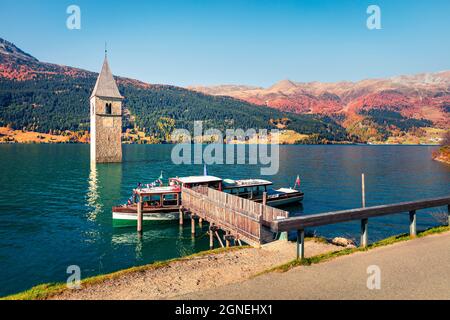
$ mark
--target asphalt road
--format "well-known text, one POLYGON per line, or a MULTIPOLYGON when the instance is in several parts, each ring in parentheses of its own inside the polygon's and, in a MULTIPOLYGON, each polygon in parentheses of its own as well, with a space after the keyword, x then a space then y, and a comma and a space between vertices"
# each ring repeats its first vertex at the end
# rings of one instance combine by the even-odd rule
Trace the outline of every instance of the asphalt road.
POLYGON ((450 299, 450 233, 446 233, 417 239, 346 256, 322 263, 310 266, 301 266, 284 273, 270 273, 239 283, 224 286, 179 297, 183 299, 226 299, 230 300, 251 299, 379 299, 450 299), (376 288, 376 282, 374 271, 379 267, 380 289, 376 288), (369 276, 371 286, 375 288, 369 290, 367 284, 369 276))

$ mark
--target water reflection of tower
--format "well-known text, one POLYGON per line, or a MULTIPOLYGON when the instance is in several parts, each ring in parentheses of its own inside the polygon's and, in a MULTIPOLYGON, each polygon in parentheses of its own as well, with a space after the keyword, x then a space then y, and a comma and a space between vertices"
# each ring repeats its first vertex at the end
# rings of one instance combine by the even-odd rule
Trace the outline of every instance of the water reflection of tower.
POLYGON ((95 162, 90 162, 90 171, 88 183, 89 183, 87 197, 87 207, 89 207, 88 216, 88 220, 95 221, 99 212, 102 210, 102 205, 98 200, 99 196, 98 191, 98 178, 97 167, 95 162))
POLYGON ((91 162, 90 166, 89 183, 87 198, 87 205, 90 209, 88 214, 88 218, 93 221, 102 222, 112 224, 111 220, 112 218, 111 209, 113 205, 117 205, 121 199, 122 168, 122 164, 96 164, 95 162, 91 162))

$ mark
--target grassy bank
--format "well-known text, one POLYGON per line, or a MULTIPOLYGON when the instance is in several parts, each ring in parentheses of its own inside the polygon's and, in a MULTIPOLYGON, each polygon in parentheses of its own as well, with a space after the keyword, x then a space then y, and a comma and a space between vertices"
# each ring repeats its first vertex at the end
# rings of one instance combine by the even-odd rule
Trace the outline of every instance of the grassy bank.
MULTIPOLYGON (((87 278, 81 281, 81 288, 87 287, 87 286, 101 283, 109 280, 113 280, 126 274, 138 272, 143 272, 148 270, 162 268, 174 262, 188 260, 202 257, 206 255, 217 254, 249 248, 249 246, 241 246, 237 247, 221 248, 212 250, 204 251, 187 256, 168 260, 155 262, 151 264, 140 266, 130 268, 107 274, 99 275, 87 278)), ((55 295, 59 294, 68 289, 66 283, 48 283, 35 286, 28 290, 1 298, 0 300, 43 300, 55 295)))

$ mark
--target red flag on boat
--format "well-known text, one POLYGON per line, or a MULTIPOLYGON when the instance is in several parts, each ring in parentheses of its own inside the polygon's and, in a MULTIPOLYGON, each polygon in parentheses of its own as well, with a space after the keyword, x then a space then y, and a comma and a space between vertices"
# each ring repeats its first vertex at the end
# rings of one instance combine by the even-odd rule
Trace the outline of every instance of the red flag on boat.
POLYGON ((298 174, 295 182, 294 188, 298 186, 299 188, 301 184, 301 181, 299 177, 299 176, 298 174))

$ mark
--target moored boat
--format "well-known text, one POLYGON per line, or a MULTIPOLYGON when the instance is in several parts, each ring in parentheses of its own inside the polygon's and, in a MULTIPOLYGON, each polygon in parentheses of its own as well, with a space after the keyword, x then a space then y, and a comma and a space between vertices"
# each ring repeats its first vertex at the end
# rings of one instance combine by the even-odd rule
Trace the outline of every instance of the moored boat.
POLYGON ((269 187, 273 185, 271 181, 260 179, 247 179, 237 180, 225 179, 223 183, 223 191, 241 197, 257 202, 263 202, 263 193, 267 192, 267 204, 274 207, 297 203, 302 201, 304 197, 304 193, 296 188, 284 188, 274 189, 269 187))
MULTIPOLYGON (((206 186, 257 202, 263 202, 263 193, 267 192, 267 204, 274 207, 297 203, 303 200, 304 193, 296 189, 295 186, 300 185, 300 181, 298 177, 294 188, 284 188, 274 189, 269 187, 273 184, 271 181, 260 179, 245 179, 239 180, 223 179, 213 176, 206 175, 202 176, 194 176, 169 178, 169 186, 159 186, 157 187, 153 184, 143 187, 139 184, 139 187, 133 190, 133 194, 126 205, 112 207, 113 217, 113 225, 118 227, 123 226, 135 226, 137 223, 137 216, 138 200, 140 197, 143 205, 142 211, 144 223, 159 223, 175 221, 179 220, 179 208, 182 203, 181 194, 182 187, 189 188, 194 188, 198 186, 206 186)), ((162 184, 162 177, 156 181, 162 184)))
POLYGON ((222 179, 212 176, 192 176, 188 177, 174 178, 169 179, 169 186, 157 186, 139 187, 133 190, 133 194, 126 204, 119 206, 112 207, 113 225, 116 227, 125 226, 135 226, 137 223, 137 218, 138 198, 142 197, 143 208, 142 210, 144 223, 161 223, 173 221, 179 219, 179 208, 181 204, 181 187, 191 188, 202 185, 221 190, 222 186, 222 179))
POLYGON ((112 208, 113 214, 113 220, 114 226, 132 226, 137 224, 137 211, 138 203, 137 198, 142 197, 143 208, 142 210, 144 223, 153 222, 165 222, 178 219, 178 209, 180 205, 180 188, 177 186, 170 186, 166 187, 161 187, 139 188, 133 190, 133 201, 132 201, 120 206, 116 206, 112 208))

